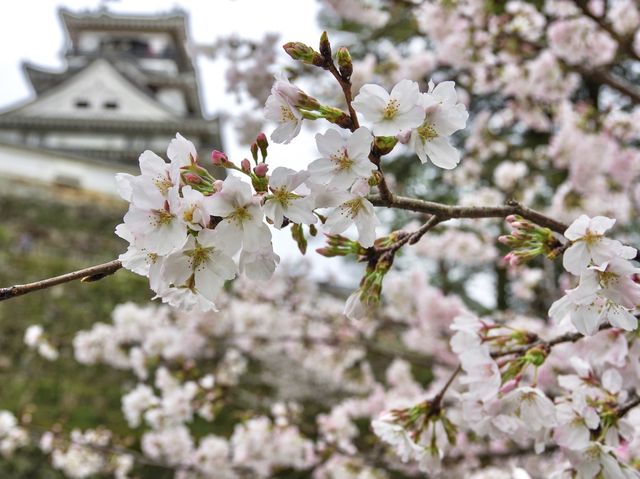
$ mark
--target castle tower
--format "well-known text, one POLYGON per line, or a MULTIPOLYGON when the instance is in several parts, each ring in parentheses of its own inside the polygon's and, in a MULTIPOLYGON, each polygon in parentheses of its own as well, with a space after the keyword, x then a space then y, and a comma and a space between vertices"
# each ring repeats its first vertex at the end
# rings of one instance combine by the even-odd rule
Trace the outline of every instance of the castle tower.
POLYGON ((186 15, 182 12, 150 16, 114 14, 106 11, 87 13, 75 13, 61 9, 60 16, 67 38, 65 55, 66 67, 63 71, 51 71, 26 63, 23 67, 35 93, 35 98, 0 113, 0 176, 5 178, 4 184, 19 187, 21 181, 75 189, 112 196, 116 195, 114 173, 121 171, 135 172, 138 155, 147 148, 163 156, 170 140, 178 132, 192 141, 202 156, 214 148, 221 149, 218 119, 208 120, 203 117, 196 71, 190 54, 186 15))

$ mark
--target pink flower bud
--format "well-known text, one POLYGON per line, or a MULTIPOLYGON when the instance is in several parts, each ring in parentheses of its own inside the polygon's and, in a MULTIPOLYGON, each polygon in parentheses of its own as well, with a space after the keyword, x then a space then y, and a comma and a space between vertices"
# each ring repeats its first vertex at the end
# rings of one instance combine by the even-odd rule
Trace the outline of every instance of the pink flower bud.
POLYGON ((509 244, 510 240, 510 237, 506 235, 503 235, 498 237, 498 242, 499 242, 506 245, 509 244))
POLYGON ((397 133, 396 137, 397 141, 402 144, 408 144, 410 139, 411 133, 411 129, 400 132, 398 135, 397 133))
POLYGON ((257 142, 259 146, 261 144, 268 145, 268 141, 266 136, 265 133, 261 132, 262 133, 259 133, 256 139, 256 144, 257 142))
POLYGON ((508 215, 505 219, 508 223, 512 223, 512 222, 516 221, 516 216, 514 215, 508 215))
POLYGON ((249 173, 251 169, 251 165, 249 160, 245 158, 241 162, 241 168, 245 173, 249 173))
POLYGON ((505 394, 517 388, 519 383, 519 377, 518 379, 514 378, 515 379, 512 379, 506 383, 500 388, 500 392, 501 394, 505 394))
POLYGON ((256 176, 261 177, 265 177, 267 173, 268 169, 268 165, 265 163, 261 163, 256 166, 253 170, 256 176))
POLYGON ((508 264, 509 266, 514 267, 518 266, 520 263, 520 259, 517 255, 512 252, 511 252, 506 255, 505 255, 504 259, 508 264))
POLYGON ((198 184, 202 183, 202 178, 198 175, 194 173, 190 172, 188 172, 183 174, 184 181, 190 184, 198 184))
POLYGON ((212 163, 219 166, 224 164, 228 162, 228 159, 226 155, 222 152, 217 150, 213 150, 211 157, 212 163))

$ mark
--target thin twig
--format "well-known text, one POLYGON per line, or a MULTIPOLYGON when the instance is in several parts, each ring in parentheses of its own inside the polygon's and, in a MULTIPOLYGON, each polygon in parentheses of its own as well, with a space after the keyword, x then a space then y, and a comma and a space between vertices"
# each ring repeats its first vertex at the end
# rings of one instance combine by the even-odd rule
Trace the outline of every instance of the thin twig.
MULTIPOLYGON (((550 349, 558 344, 570 342, 575 342, 585 337, 582 333, 576 332, 574 333, 566 333, 549 340, 536 339, 536 336, 533 336, 533 340, 528 344, 518 346, 505 350, 492 352, 491 355, 494 358, 512 355, 518 355, 523 354, 535 347, 541 347, 545 349, 550 349)), ((612 328, 612 326, 608 324, 604 324, 598 329, 601 331, 612 328)))
POLYGON ((640 397, 636 397, 625 404, 619 407, 616 412, 617 412, 617 416, 618 418, 622 417, 626 414, 632 409, 640 405, 640 397))
POLYGON ((335 78, 339 83, 342 89, 343 93, 352 122, 352 126, 351 131, 356 131, 359 127, 359 121, 356 113, 352 105, 352 85, 350 81, 345 80, 335 66, 335 65, 332 61, 326 68, 335 78))
POLYGON ((86 282, 96 281, 114 273, 122 267, 120 260, 114 260, 109 262, 65 274, 59 276, 21 285, 16 285, 4 288, 0 288, 0 302, 12 298, 72 281, 79 280, 86 282))
POLYGON ((446 393, 446 392, 453 383, 458 374, 463 370, 460 363, 453 372, 445 384, 442 388, 430 402, 430 405, 433 410, 439 410, 443 399, 446 393))

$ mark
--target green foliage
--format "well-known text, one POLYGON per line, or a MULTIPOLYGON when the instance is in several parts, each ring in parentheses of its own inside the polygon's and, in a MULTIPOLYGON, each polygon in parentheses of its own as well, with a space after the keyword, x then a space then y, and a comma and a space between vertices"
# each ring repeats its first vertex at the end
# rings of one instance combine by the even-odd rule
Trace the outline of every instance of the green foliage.
MULTIPOLYGON (((151 297, 146 280, 124 270, 105 279, 92 283, 74 282, 30 294, 0 303, 0 409, 7 409, 30 420, 35 429, 49 429, 56 425, 66 432, 76 428, 94 428, 101 424, 108 426, 119 438, 132 435, 121 414, 120 402, 121 388, 132 378, 129 374, 105 367, 85 367, 74 361, 71 342, 76 331, 90 328, 94 322, 107 322, 115 305, 128 301, 144 302, 151 297), (48 362, 26 347, 23 341, 25 329, 32 324, 42 324, 53 343, 60 348, 61 358, 55 362, 48 362)), ((34 281, 111 260, 124 250, 126 244, 113 234, 114 226, 121 221, 124 210, 122 204, 72 205, 37 199, 1 197, 0 205, 0 287, 34 281)), ((0 477, 23 478, 56 478, 61 476, 49 469, 44 458, 33 451, 25 451, 8 463, 0 461, 0 477)))

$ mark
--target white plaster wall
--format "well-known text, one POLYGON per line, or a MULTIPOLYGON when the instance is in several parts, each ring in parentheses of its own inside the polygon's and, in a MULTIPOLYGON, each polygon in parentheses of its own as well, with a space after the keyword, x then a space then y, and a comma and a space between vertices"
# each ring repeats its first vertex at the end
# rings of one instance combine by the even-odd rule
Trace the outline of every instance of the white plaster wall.
POLYGON ((118 197, 115 178, 115 174, 121 171, 135 173, 119 165, 111 167, 70 158, 57 154, 31 150, 4 144, 0 144, 0 176, 11 179, 12 178, 26 180, 33 178, 37 183, 56 184, 58 178, 76 179, 81 189, 102 194, 113 197, 118 197))
POLYGON ((157 93, 156 98, 162 103, 180 116, 184 116, 186 113, 186 103, 183 91, 179 89, 175 88, 163 88, 157 93))
POLYGON ((81 72, 61 85, 40 96, 32 103, 21 108, 14 113, 23 116, 87 118, 104 118, 146 120, 153 119, 159 120, 174 118, 173 114, 155 101, 141 92, 113 68, 107 61, 98 60, 81 72), (79 100, 85 100, 89 102, 89 106, 85 108, 78 108, 75 103, 79 100), (116 102, 118 107, 112 110, 105 108, 105 102, 116 102))

